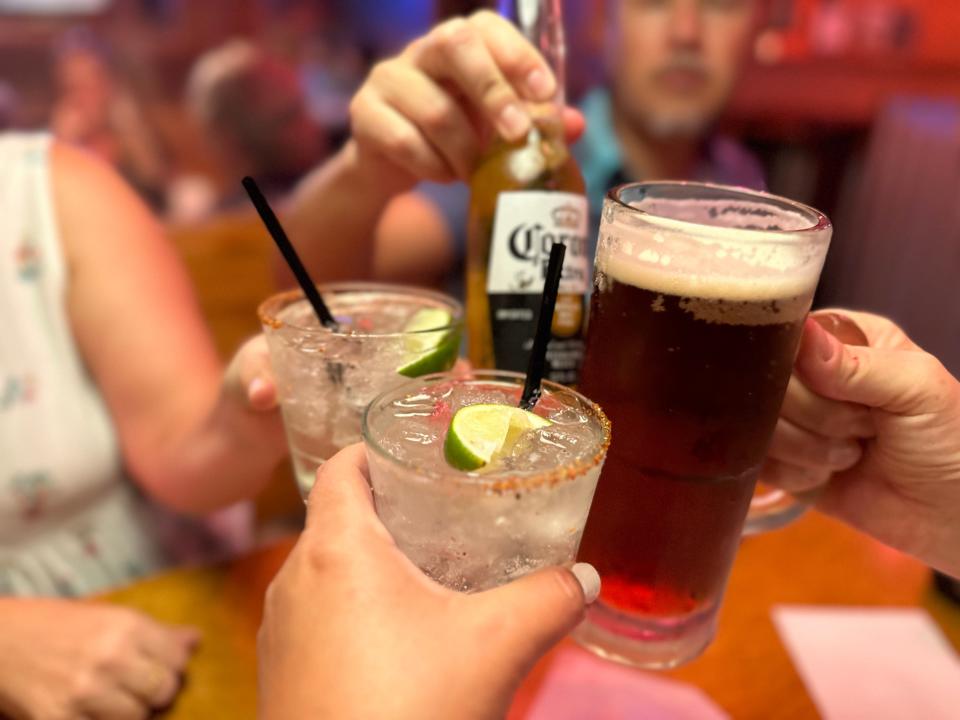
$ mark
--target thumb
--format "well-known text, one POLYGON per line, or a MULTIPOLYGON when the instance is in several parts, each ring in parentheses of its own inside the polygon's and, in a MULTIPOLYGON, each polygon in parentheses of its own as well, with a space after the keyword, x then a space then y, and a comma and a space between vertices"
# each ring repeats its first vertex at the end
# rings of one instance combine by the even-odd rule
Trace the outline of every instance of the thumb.
POLYGON ((796 371, 803 381, 812 391, 831 399, 856 403, 900 415, 911 415, 932 411, 944 394, 942 384, 946 371, 936 358, 920 350, 888 349, 845 345, 809 318, 805 324, 801 343, 796 362, 796 371))
POLYGON ((269 411, 277 406, 277 392, 265 338, 262 334, 254 337, 243 344, 232 360, 226 372, 226 382, 243 397, 248 407, 255 411, 269 411))
POLYGON ((600 589, 600 577, 592 565, 579 563, 570 568, 552 567, 532 573, 501 587, 472 596, 480 607, 480 614, 485 626, 496 629, 485 639, 497 662, 507 663, 516 668, 518 674, 525 673, 535 662, 578 625, 583 618, 587 604, 596 599, 600 589))

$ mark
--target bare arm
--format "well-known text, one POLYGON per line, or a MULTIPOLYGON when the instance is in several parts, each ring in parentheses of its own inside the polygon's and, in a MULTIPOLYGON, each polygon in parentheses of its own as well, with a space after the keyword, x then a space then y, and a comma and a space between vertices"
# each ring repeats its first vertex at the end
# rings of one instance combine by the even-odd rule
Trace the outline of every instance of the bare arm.
MULTIPOLYGON (((365 279, 435 285, 451 266, 454 259, 450 230, 443 215, 430 199, 415 192, 404 192, 408 183, 377 175, 368 164, 361 163, 355 142, 351 141, 335 157, 306 177, 293 197, 285 221, 288 232, 315 280, 319 282, 365 279)), ((277 281, 282 285, 292 285, 292 275, 276 254, 277 281)))
POLYGON ((160 227, 143 204, 110 168, 78 150, 56 144, 52 149, 53 187, 56 212, 70 275, 68 306, 73 330, 83 356, 107 404, 118 431, 124 459, 135 480, 160 501, 183 511, 202 512, 256 494, 283 453, 282 429, 276 412, 254 412, 247 401, 239 360, 225 375, 204 325, 185 272, 160 227))

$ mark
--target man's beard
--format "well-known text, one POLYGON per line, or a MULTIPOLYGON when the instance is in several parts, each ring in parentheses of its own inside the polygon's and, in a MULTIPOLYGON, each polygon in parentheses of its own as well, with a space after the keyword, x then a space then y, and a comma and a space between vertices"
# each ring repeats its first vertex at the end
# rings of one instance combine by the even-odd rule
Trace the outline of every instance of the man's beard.
MULTIPOLYGON (((656 139, 663 140, 683 140, 700 138, 714 122, 716 114, 712 109, 672 109, 662 110, 641 107, 636 109, 634 121, 639 122, 647 134, 656 139)), ((709 73, 699 53, 682 51, 674 54, 664 66, 657 70, 656 75, 663 75, 672 71, 691 72, 707 77, 709 73)))
POLYGON ((648 135, 659 140, 679 140, 696 139, 702 137, 713 123, 714 117, 705 113, 694 114, 668 113, 657 113, 644 112, 637 118, 648 135))

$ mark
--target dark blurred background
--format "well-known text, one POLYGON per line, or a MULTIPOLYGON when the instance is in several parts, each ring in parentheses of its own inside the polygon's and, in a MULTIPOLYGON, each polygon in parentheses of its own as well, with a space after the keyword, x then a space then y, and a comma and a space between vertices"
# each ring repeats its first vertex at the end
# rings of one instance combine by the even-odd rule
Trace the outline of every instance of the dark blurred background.
MULTIPOLYGON (((264 118, 245 118, 244 103, 257 96, 269 105, 288 75, 306 97, 305 112, 322 133, 308 151, 261 171, 282 187, 341 143, 346 131, 348 101, 372 61, 398 49, 438 18, 471 11, 484 3, 467 0, 77 0, 0 0, 0 126, 52 128, 58 135, 80 141, 112 158, 161 215, 174 223, 191 222, 236 202, 235 179, 225 170, 218 123, 235 123, 230 130, 253 144, 251 152, 273 161, 283 153, 261 139, 295 129, 295 108, 280 103, 264 118), (265 51, 277 80, 260 89, 224 90, 211 79, 265 51), (216 47, 220 54, 198 71, 197 60, 216 47)), ((723 122, 763 159, 770 191, 814 204, 833 218, 838 230, 818 302, 858 306, 894 315, 920 341, 960 373, 960 300, 954 286, 960 267, 960 3, 955 0, 767 0, 765 26, 755 41, 750 64, 723 122)), ((574 101, 601 78, 604 26, 593 1, 567 0, 569 97, 574 101)))

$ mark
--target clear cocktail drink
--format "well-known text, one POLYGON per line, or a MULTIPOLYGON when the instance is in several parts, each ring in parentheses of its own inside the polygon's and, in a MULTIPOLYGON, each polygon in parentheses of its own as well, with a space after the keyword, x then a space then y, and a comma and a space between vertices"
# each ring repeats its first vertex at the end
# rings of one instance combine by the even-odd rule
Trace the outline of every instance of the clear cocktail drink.
POLYGON ((259 313, 267 340, 298 487, 305 498, 313 484, 318 466, 346 445, 359 441, 361 416, 366 405, 382 391, 408 378, 451 368, 457 358, 462 330, 462 306, 450 297, 424 289, 390 285, 345 283, 320 286, 320 291, 341 327, 335 332, 321 326, 301 292, 292 291, 274 296, 262 303, 259 313))
POLYGON ((523 375, 494 371, 476 371, 467 379, 444 373, 413 380, 376 398, 365 414, 363 428, 377 513, 403 552, 431 578, 458 591, 476 591, 496 586, 543 566, 573 563, 610 437, 610 426, 600 408, 577 392, 547 381, 535 412, 551 424, 521 432, 487 467, 469 472, 456 469, 446 460, 444 446, 451 419, 462 408, 474 405, 517 406, 523 383, 523 375))

